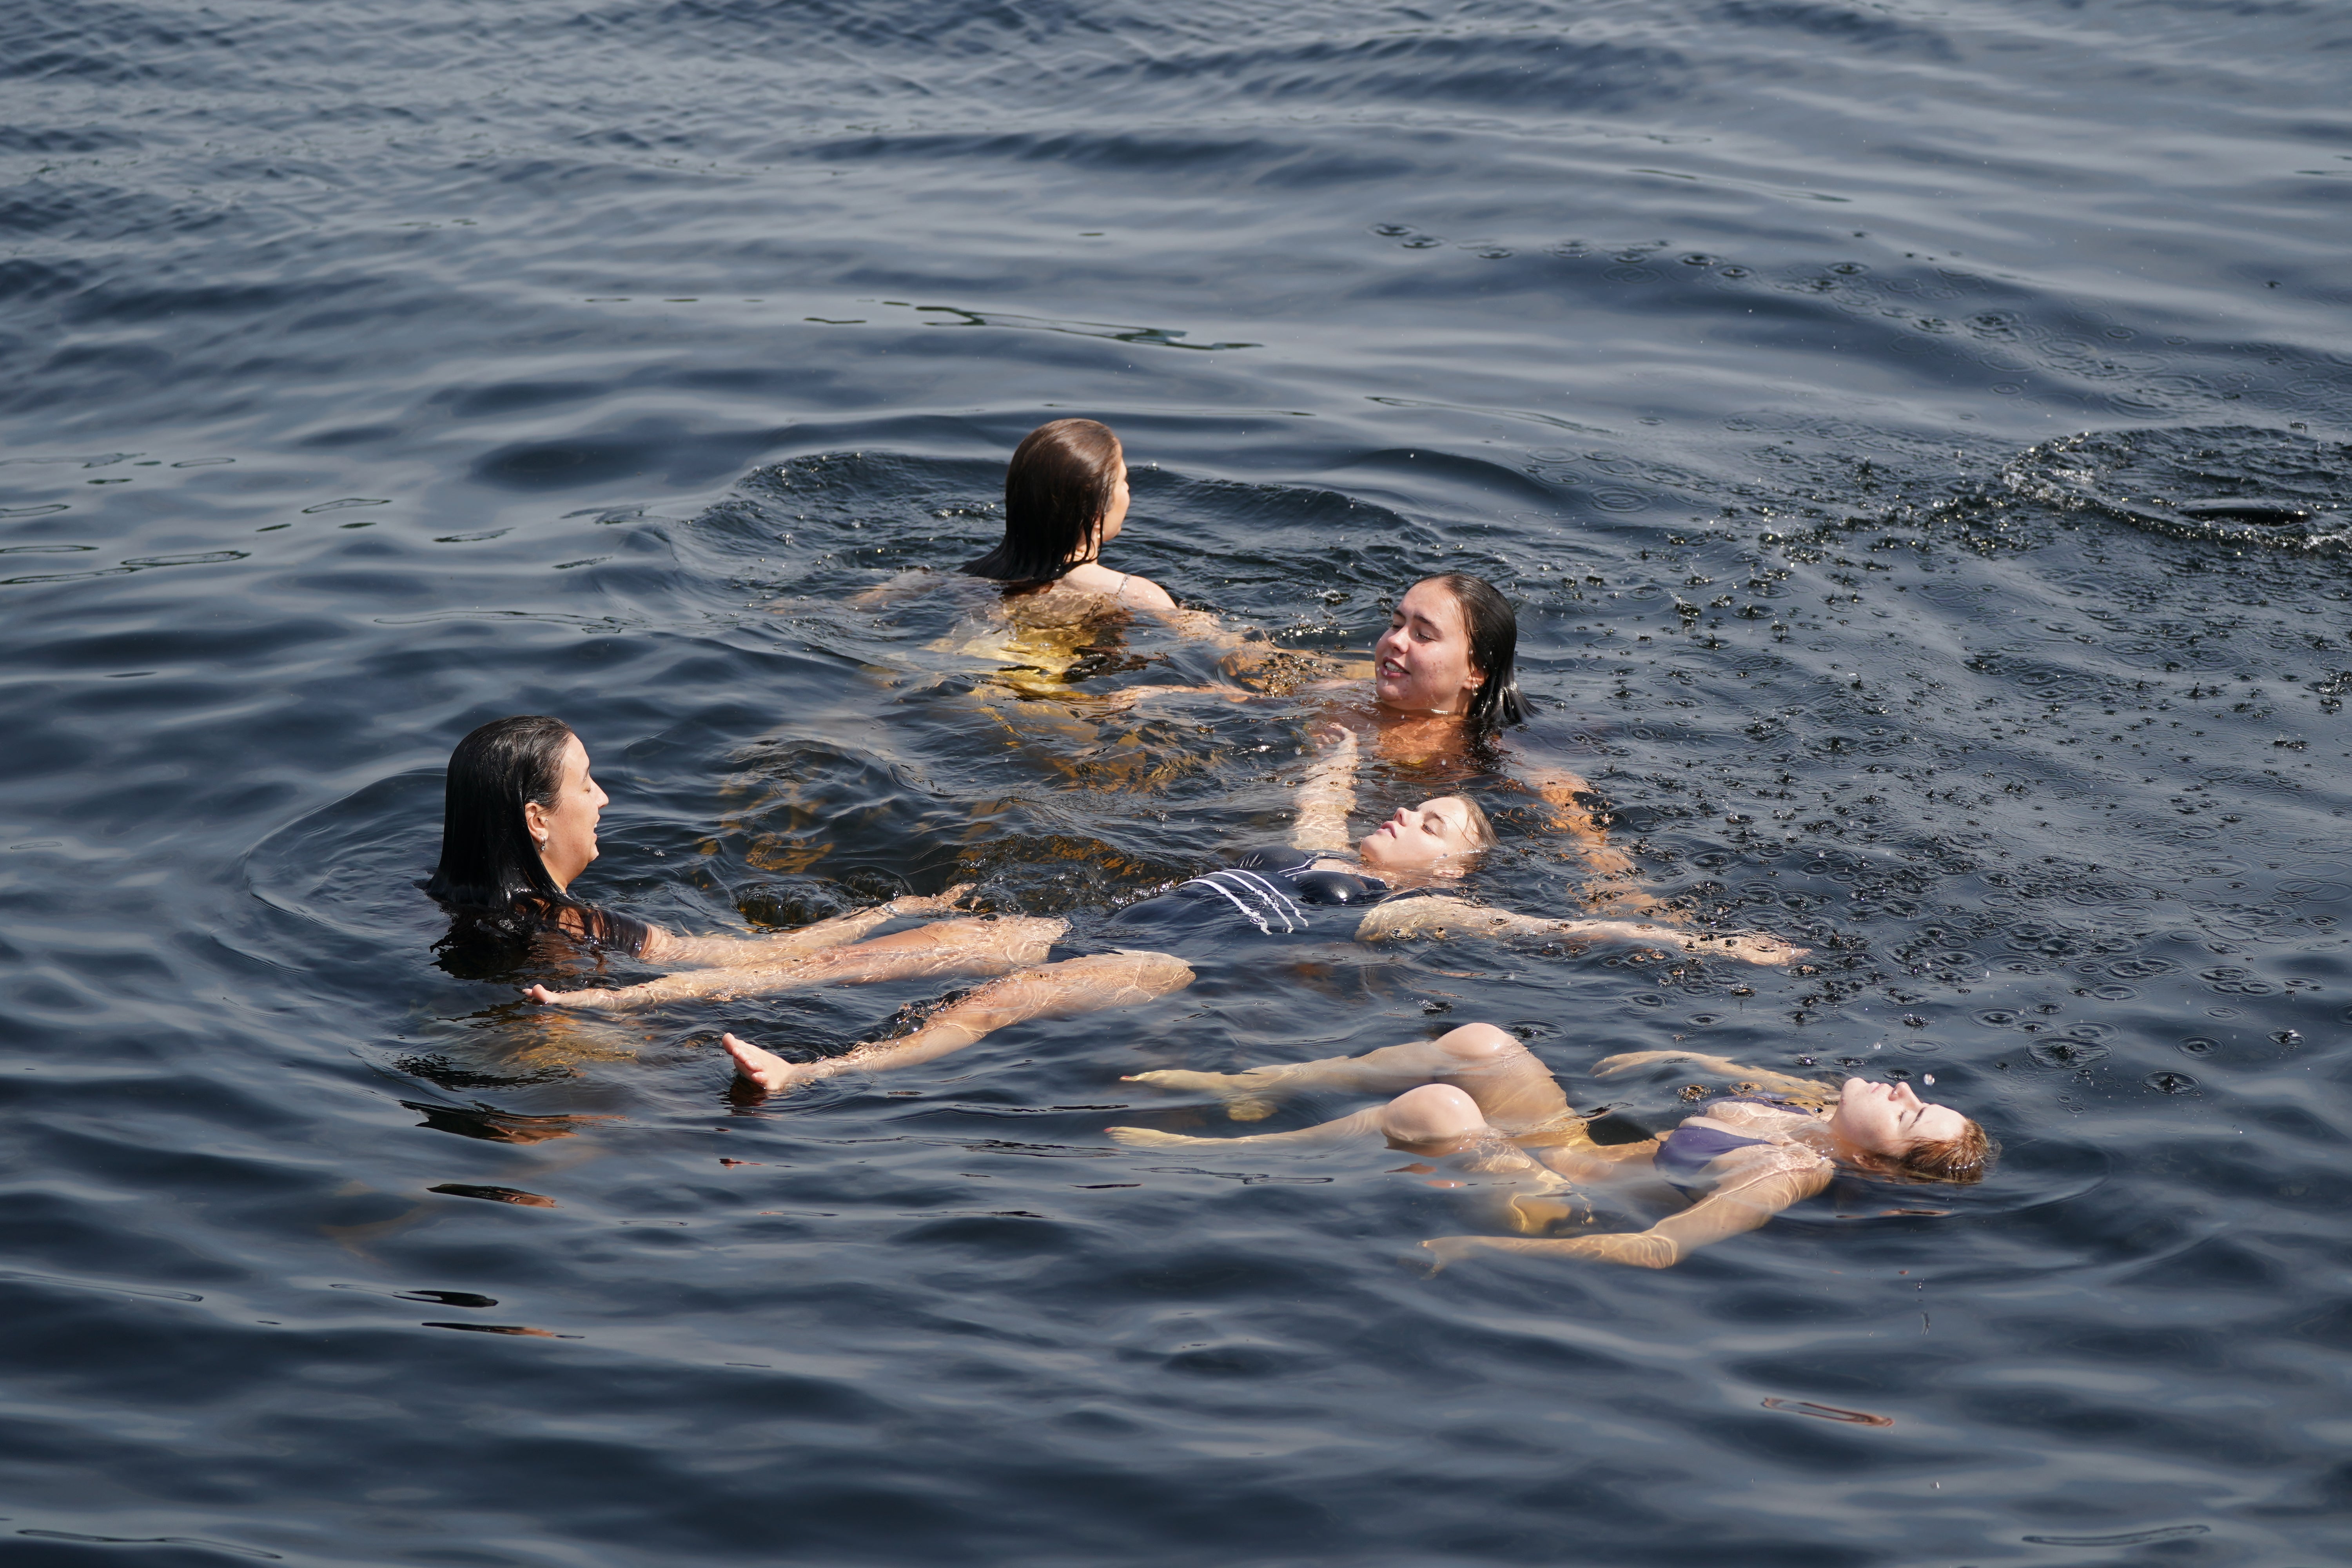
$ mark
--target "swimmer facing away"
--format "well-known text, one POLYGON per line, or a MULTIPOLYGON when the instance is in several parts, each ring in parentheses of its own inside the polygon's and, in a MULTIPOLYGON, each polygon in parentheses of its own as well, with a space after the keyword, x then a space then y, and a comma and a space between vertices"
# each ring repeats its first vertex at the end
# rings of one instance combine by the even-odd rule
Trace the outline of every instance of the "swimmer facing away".
MULTIPOLYGON (((1091 419, 1067 418, 1044 424, 1025 436, 1007 466, 1003 534, 994 548, 956 568, 961 574, 993 582, 1006 589, 1008 609, 1079 613, 1108 605, 1145 610, 1186 635, 1234 645, 1243 640, 1218 626, 1213 616, 1182 609, 1164 588, 1149 578, 1105 566, 1101 553, 1123 531, 1131 500, 1122 443, 1108 427, 1091 419)), ((933 584, 939 580, 929 568, 917 568, 858 595, 854 603, 877 606, 933 584)))
MULTIPOLYGON (((946 914, 963 888, 931 897, 901 899, 771 937, 689 937, 578 900, 570 888, 598 855, 597 826, 608 797, 592 776, 587 751, 569 725, 545 716, 518 716, 485 723, 458 742, 448 767, 441 862, 425 889, 452 915, 452 938, 551 946, 589 955, 611 950, 656 965, 688 966, 690 971, 617 991, 554 992, 537 984, 526 994, 541 1004, 622 1007, 689 995, 726 996, 952 974, 999 977, 932 1014, 915 1033, 887 1043, 892 1064, 943 1055, 1016 1021, 1138 1005, 1191 984, 1192 969, 1168 954, 1114 951, 1053 963, 1045 960, 1066 921, 1013 916, 941 920, 867 941, 866 933, 900 916, 946 914)), ((844 1057, 790 1068, 793 1082, 849 1069, 879 1047, 866 1045, 844 1057)), ((730 1050, 780 1061, 728 1036, 730 1050)), ((767 1075, 746 1073, 769 1088, 785 1087, 767 1075)))
MULTIPOLYGON (((1551 1075, 1522 1043, 1493 1025, 1470 1024, 1439 1037, 1349 1057, 1228 1074, 1168 1070, 1135 1074, 1130 1080, 1216 1095, 1235 1120, 1261 1120, 1290 1095, 1313 1089, 1396 1094, 1389 1103, 1308 1129, 1209 1140, 1128 1126, 1109 1129, 1115 1141, 1139 1146, 1308 1143, 1374 1139, 1420 1153, 1483 1150, 1487 1170, 1503 1168, 1516 1146, 1537 1193, 1612 1187, 1688 1203, 1643 1232, 1559 1237, 1454 1236, 1423 1242, 1440 1268, 1483 1249, 1586 1258, 1657 1268, 1670 1267, 1698 1248, 1760 1226, 1780 1212, 1822 1191, 1841 1170, 1900 1181, 1979 1182, 1999 1152, 1982 1127, 1950 1107, 1921 1101, 1907 1083, 1880 1084, 1853 1077, 1836 1088, 1689 1051, 1647 1051, 1612 1056, 1594 1065, 1595 1077, 1612 1077, 1647 1066, 1674 1063, 1746 1079, 1737 1092, 1712 1100, 1664 1136, 1616 1145, 1596 1145, 1551 1075)), ((1538 1233, 1563 1214, 1559 1201, 1524 1195, 1513 1201, 1513 1228, 1538 1233)))
POLYGON ((1174 611, 1174 598, 1150 579, 1112 570, 1100 563, 1101 551, 1121 533, 1131 499, 1122 444, 1108 427, 1092 420, 1073 418, 1051 421, 1025 436, 1007 467, 1003 536, 993 549, 957 570, 1030 593, 1059 588, 1090 594, 1158 611, 1174 611))

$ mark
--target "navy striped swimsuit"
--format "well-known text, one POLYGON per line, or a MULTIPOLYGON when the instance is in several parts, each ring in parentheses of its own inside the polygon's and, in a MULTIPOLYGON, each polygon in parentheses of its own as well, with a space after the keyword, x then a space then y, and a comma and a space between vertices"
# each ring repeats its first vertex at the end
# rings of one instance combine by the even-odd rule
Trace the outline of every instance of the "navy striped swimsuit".
POLYGON ((1279 846, 1255 850, 1226 868, 1190 879, 1168 892, 1126 908, 1109 922, 1111 931, 1163 942, 1191 935, 1221 936, 1245 934, 1268 937, 1306 934, 1315 927, 1310 910, 1324 907, 1365 907, 1387 896, 1392 889, 1380 879, 1341 870, 1314 868, 1315 853, 1279 846))

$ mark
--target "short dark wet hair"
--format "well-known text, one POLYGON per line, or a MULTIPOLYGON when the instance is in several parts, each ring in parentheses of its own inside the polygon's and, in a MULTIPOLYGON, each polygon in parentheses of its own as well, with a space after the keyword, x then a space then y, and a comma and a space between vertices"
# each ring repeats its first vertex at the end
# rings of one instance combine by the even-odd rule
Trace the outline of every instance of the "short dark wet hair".
POLYGON ((1108 426, 1092 420, 1073 418, 1053 421, 1032 431, 1020 444, 1008 466, 1005 483, 1003 538, 992 551, 960 567, 962 573, 1006 583, 1039 583, 1058 580, 1082 559, 1095 530, 1110 507, 1123 459, 1119 439, 1108 426))

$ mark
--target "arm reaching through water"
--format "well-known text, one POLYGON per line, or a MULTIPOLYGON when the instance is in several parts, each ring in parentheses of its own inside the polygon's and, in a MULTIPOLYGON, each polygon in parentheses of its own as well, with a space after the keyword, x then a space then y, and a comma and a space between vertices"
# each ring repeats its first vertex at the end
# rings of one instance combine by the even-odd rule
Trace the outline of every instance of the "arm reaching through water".
MULTIPOLYGON (((1595 876, 1622 884, 1633 876, 1636 868, 1629 856, 1607 844, 1602 821, 1580 797, 1594 794, 1590 784, 1580 775, 1558 765, 1538 763, 1517 769, 1519 781, 1546 803, 1553 828, 1570 839, 1595 876)), ((1622 898, 1627 889, 1622 887, 1588 889, 1597 900, 1613 892, 1622 898)))
POLYGON ((1594 1078, 1615 1078, 1641 1067, 1674 1062, 1684 1063, 1696 1069, 1716 1072, 1734 1079, 1818 1099, 1833 1087, 1771 1070, 1750 1068, 1723 1057, 1694 1051, 1659 1050, 1614 1054, 1595 1063, 1590 1070, 1594 1078))
POLYGON ((1589 1236, 1557 1239, 1463 1236, 1446 1237, 1421 1243, 1436 1257, 1433 1272, 1483 1249, 1584 1258, 1653 1268, 1669 1268, 1699 1248, 1759 1227, 1787 1208, 1824 1190, 1832 1178, 1831 1163, 1817 1157, 1804 1169, 1788 1169, 1782 1160, 1750 1180, 1718 1189, 1696 1205, 1638 1233, 1589 1236))
POLYGON ((1720 935, 1690 931, 1645 921, 1542 917, 1476 905, 1452 896, 1432 895, 1391 900, 1373 907, 1357 929, 1357 940, 1370 942, 1417 936, 1442 936, 1456 932, 1500 939, 1522 938, 1621 941, 1671 946, 1699 954, 1717 953, 1756 964, 1782 964, 1809 952, 1762 934, 1720 935))
POLYGON ((866 932, 896 918, 948 914, 974 884, 963 882, 938 895, 901 897, 865 910, 829 918, 793 931, 760 937, 684 937, 655 926, 640 957, 650 963, 670 963, 716 968, 748 969, 771 967, 861 940, 866 932))
POLYGON ((537 984, 526 994, 530 1000, 546 1005, 622 1010, 691 998, 727 998, 771 994, 831 984, 866 984, 903 978, 955 974, 999 974, 1040 962, 1067 927, 1064 921, 1034 917, 997 916, 939 921, 876 940, 830 947, 783 960, 679 973, 625 988, 555 992, 537 984))
POLYGON ((853 607, 870 610, 886 609, 898 602, 928 591, 948 579, 927 567, 919 565, 900 572, 889 578, 850 596, 845 603, 853 607))
POLYGON ((1322 737, 1330 746, 1316 760, 1298 786, 1297 826, 1292 837, 1299 847, 1319 852, 1347 854, 1352 849, 1348 820, 1357 803, 1356 776, 1360 757, 1360 743, 1354 731, 1334 725, 1322 737))

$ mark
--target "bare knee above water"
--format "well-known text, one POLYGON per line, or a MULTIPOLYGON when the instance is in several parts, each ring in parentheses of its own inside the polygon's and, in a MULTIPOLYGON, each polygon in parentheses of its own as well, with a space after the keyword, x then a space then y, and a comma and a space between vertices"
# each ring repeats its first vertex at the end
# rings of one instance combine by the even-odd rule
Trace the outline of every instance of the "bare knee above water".
POLYGON ((1524 1045, 1514 1036, 1496 1026, 1485 1023, 1471 1023, 1456 1027, 1434 1042, 1448 1054, 1468 1064, 1489 1063, 1504 1058, 1528 1054, 1524 1045))
POLYGON ((1380 1114, 1379 1128, 1391 1142, 1416 1146, 1454 1142, 1489 1131, 1477 1103, 1465 1092, 1449 1085, 1429 1084, 1410 1090, 1390 1102, 1380 1114))

